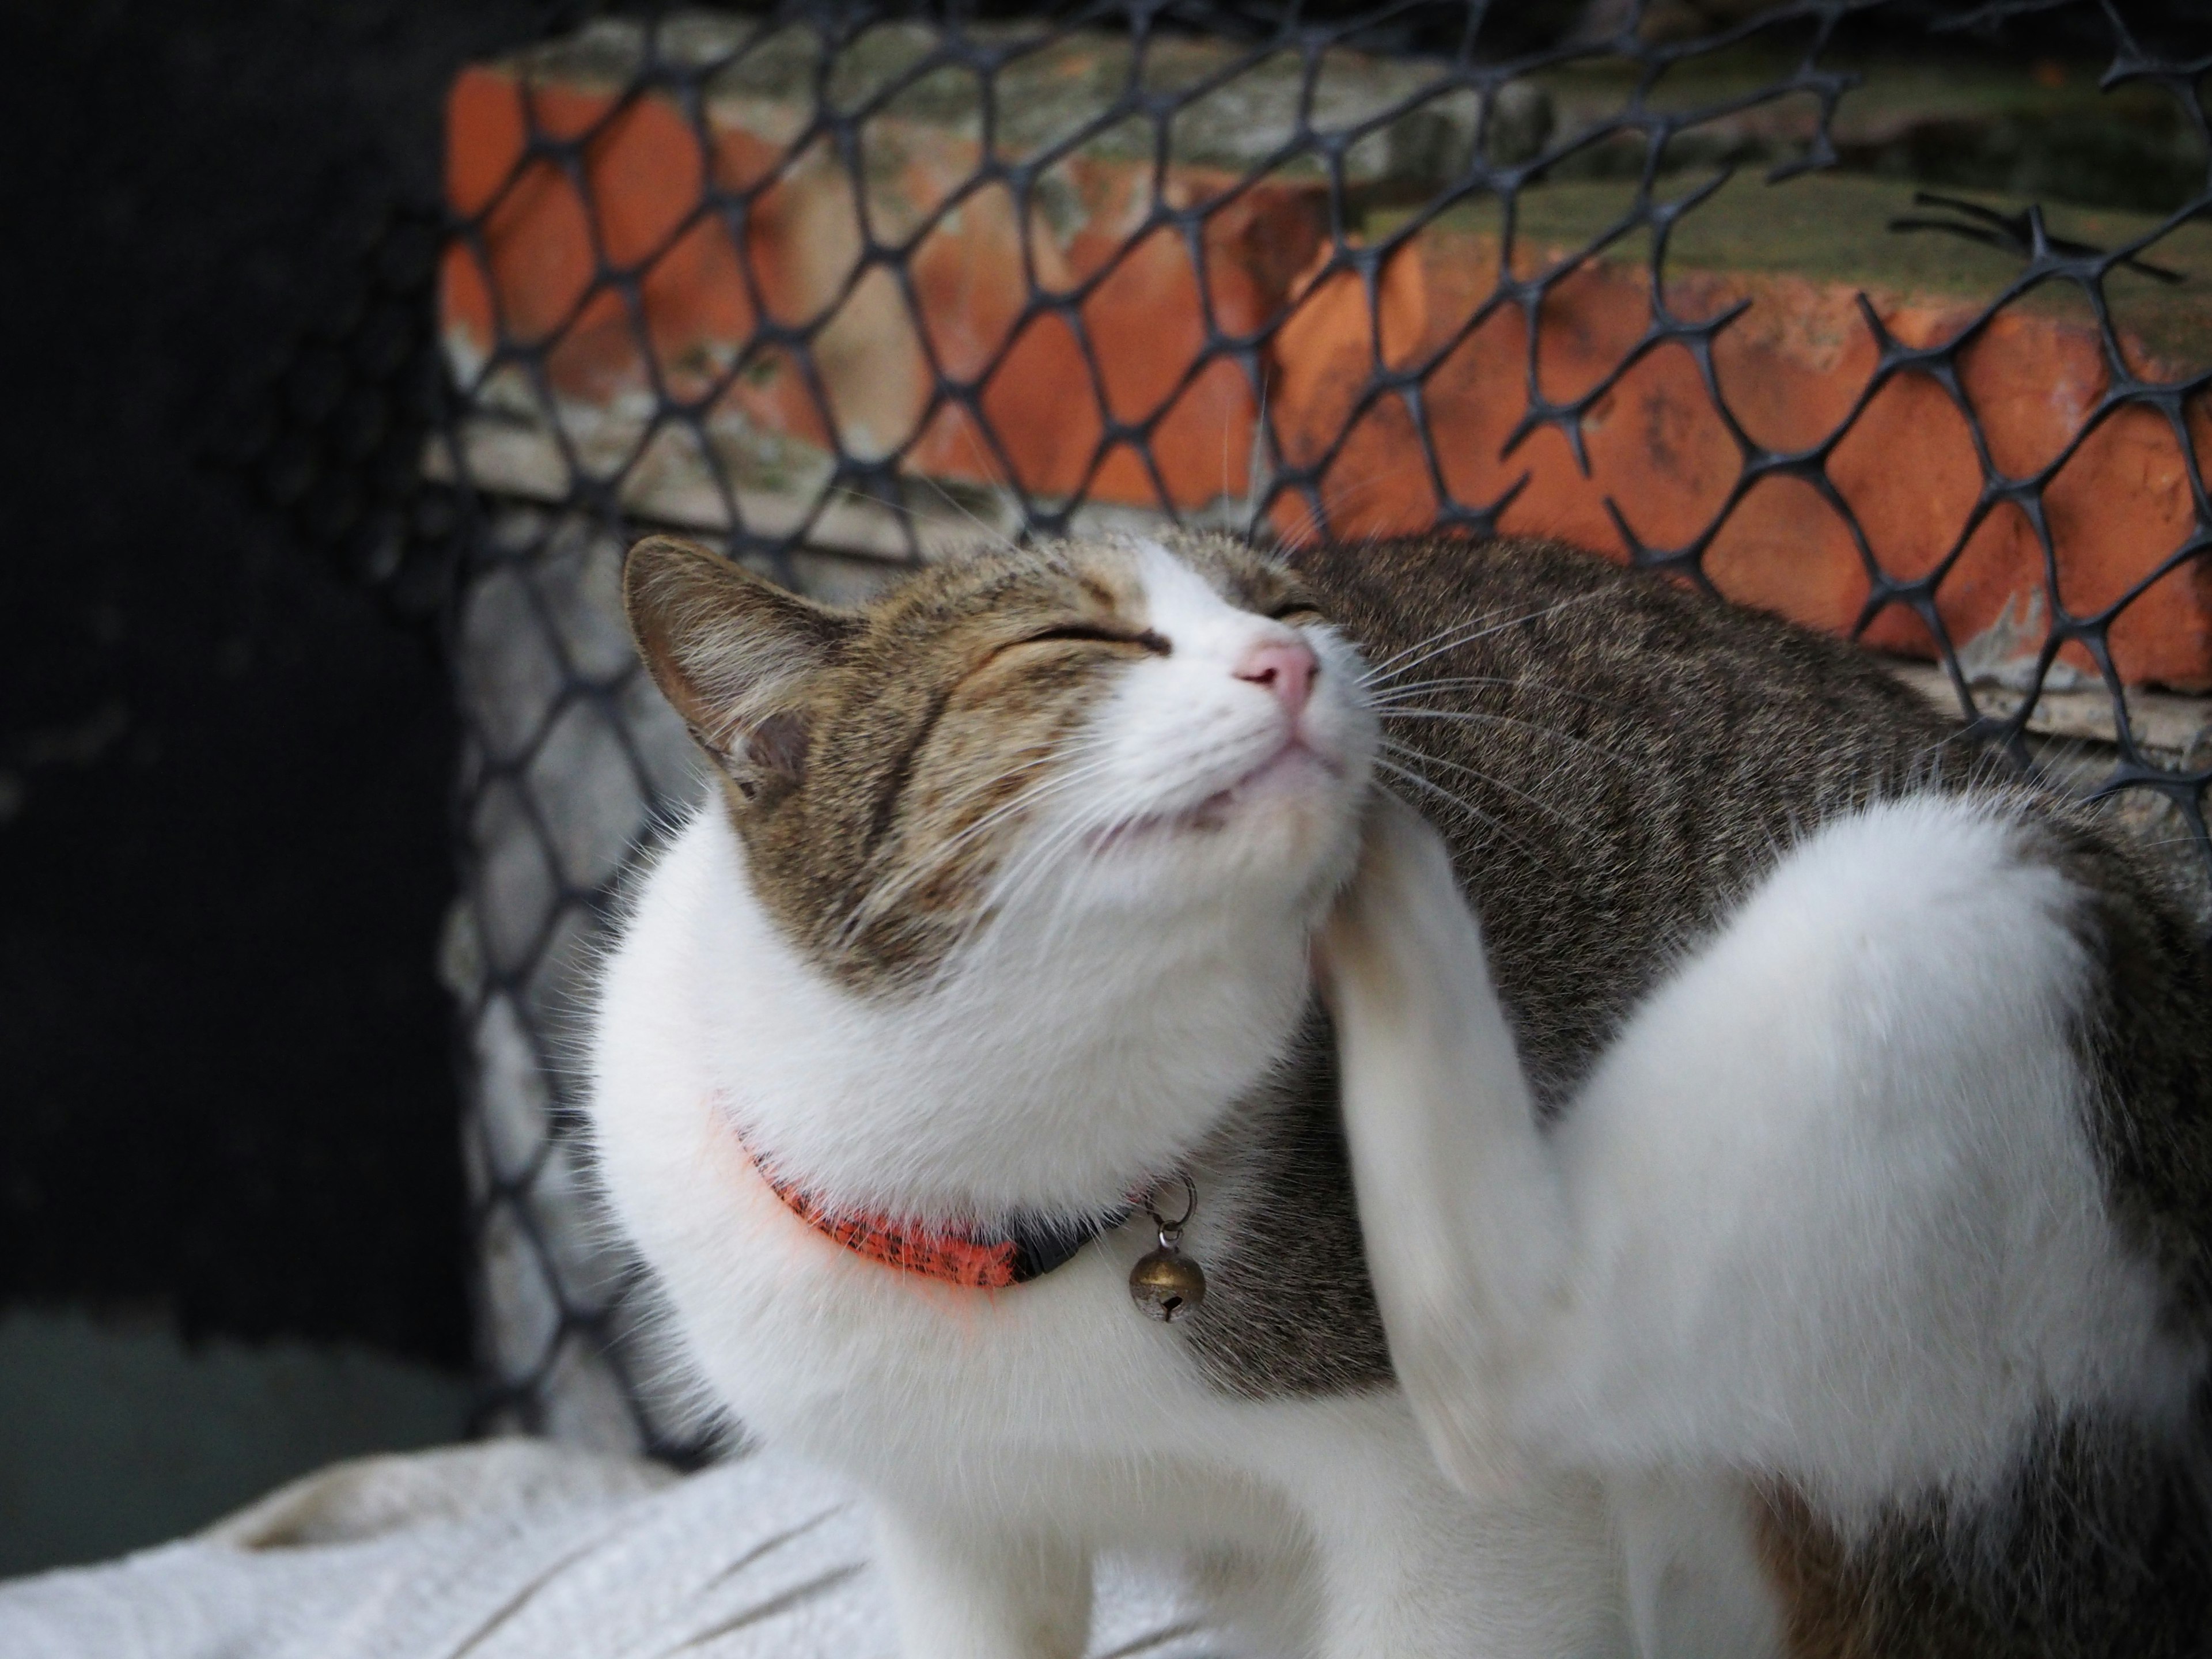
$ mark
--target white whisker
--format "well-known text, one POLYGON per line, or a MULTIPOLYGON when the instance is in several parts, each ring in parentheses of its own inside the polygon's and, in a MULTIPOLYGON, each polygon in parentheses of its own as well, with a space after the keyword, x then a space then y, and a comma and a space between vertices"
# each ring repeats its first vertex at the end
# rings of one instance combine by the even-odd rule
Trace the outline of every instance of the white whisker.
POLYGON ((1531 861, 1547 868, 1554 868, 1551 862, 1506 829, 1502 821, 1417 773, 1378 755, 1374 763, 1376 769, 1434 795, 1484 824, 1531 861))
POLYGON ((1498 622, 1488 615, 1400 652, 1370 671, 1361 680, 1362 686, 1379 686, 1448 650, 1458 648, 1499 632, 1546 618, 1577 603, 1603 597, 1607 590, 1601 588, 1574 595, 1539 610, 1498 622))
POLYGON ((1443 768, 1514 796, 1558 821, 1573 834, 1588 834, 1589 830, 1533 795, 1476 768, 1443 757, 1431 755, 1386 738, 1382 745, 1384 750, 1410 763, 1423 763, 1443 768))
POLYGON ((1389 709, 1414 696, 1447 690, 1474 686, 1498 686, 1579 702, 1591 707, 1612 711, 1620 708, 1615 702, 1571 690, 1534 677, 1510 676, 1450 676, 1382 688, 1384 695, 1368 699, 1366 706, 1377 711, 1389 709))
POLYGON ((1386 720, 1438 720, 1450 724, 1470 723, 1508 725, 1530 731, 1557 742, 1568 744, 1624 765, 1643 767, 1642 760, 1575 734, 1517 717, 1477 710, 1425 709, 1391 709, 1380 711, 1386 720))

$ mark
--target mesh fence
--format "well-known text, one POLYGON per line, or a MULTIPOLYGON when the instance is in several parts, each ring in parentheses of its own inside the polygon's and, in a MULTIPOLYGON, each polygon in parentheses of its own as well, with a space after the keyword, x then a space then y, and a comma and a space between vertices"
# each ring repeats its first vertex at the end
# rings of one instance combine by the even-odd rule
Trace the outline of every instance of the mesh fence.
POLYGON ((641 1284, 588 1218, 570 1042, 585 962, 632 851, 694 787, 687 743, 630 656, 614 602, 621 548, 641 526, 678 527, 809 592, 850 597, 913 562, 1006 538, 1184 521, 1278 538, 1540 531, 1863 640, 2019 755, 2109 798, 2200 885, 2212 866, 2202 805, 2212 758, 2196 692, 2212 685, 2212 507, 2203 484, 2212 366, 2212 173, 2203 94, 2212 25, 2039 0, 1935 9, 1862 0, 1517 8, 1402 3, 1353 10, 1112 1, 1038 19, 812 3, 754 15, 668 11, 599 18, 464 73, 449 107, 449 217, 436 295, 446 392, 425 461, 361 556, 396 569, 429 526, 461 550, 449 611, 465 735, 457 810, 465 883, 444 964, 464 1012, 486 1347, 500 1421, 681 1455, 697 1431, 642 1383, 641 1284))

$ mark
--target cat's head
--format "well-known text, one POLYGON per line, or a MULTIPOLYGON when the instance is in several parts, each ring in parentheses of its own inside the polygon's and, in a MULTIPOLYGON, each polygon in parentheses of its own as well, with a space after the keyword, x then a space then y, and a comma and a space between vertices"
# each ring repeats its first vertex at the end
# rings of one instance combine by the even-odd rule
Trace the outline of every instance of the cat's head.
POLYGON ((854 990, 896 991, 926 982, 1004 936, 1104 925, 1169 926, 1194 914, 1237 911, 1310 922, 1350 866, 1376 739, 1357 654, 1290 569, 1223 537, 1049 544, 925 569, 861 610, 833 610, 793 595, 700 548, 659 537, 638 544, 625 566, 624 599, 641 653, 655 681, 717 766, 757 896, 812 962, 854 990))

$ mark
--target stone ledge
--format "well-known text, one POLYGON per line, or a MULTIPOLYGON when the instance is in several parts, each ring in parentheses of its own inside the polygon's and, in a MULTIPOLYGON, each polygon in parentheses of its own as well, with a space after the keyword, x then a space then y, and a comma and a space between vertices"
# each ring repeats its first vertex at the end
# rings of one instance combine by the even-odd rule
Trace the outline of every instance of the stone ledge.
MULTIPOLYGON (((2212 698, 2133 688, 2126 695, 2130 736, 2146 757, 2165 765, 2191 768, 2212 763, 2212 698)), ((2117 725, 2111 696, 2102 686, 2041 692, 2024 726, 2033 736, 2117 747, 2117 725)), ((1958 696, 1948 673, 1940 665, 1891 659, 1887 665, 1894 675, 1919 691, 1942 713, 1956 718, 1960 713, 1958 696)), ((2025 691, 1984 682, 1971 686, 1975 702, 1982 715, 1996 722, 2011 719, 2027 699, 2025 691)))

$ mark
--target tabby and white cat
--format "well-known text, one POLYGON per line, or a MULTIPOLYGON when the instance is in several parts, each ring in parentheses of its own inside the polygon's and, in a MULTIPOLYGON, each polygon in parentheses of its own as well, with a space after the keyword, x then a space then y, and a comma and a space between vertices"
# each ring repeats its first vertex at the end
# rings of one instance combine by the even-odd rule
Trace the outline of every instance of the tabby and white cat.
POLYGON ((1990 781, 1948 728, 1850 649, 1544 544, 1413 543, 1308 551, 1291 568, 1217 538, 1013 550, 923 572, 860 612, 830 611, 662 538, 632 551, 624 589, 645 661, 719 769, 720 785, 652 864, 605 975, 592 1053, 595 1133, 615 1210, 659 1273, 690 1363, 750 1430, 840 1468, 875 1492, 908 1659, 1072 1659, 1082 1650, 1094 1551, 1176 1551, 1262 1653, 1346 1659, 1620 1653, 2188 1652, 2209 1626, 2212 1553, 2192 1440, 2211 1287, 2206 995, 2188 933, 2137 865, 2062 805, 1990 781), (1128 1278, 1195 1190, 1181 1243, 1207 1291, 1164 1324, 1133 1307, 1128 1278), (1378 773, 1437 802, 1450 845, 1377 796, 1378 773), (1318 935, 1343 1026, 1344 1110, 1312 962, 1318 935))

